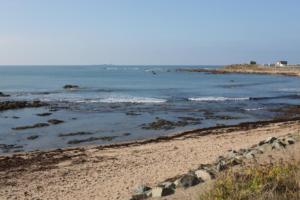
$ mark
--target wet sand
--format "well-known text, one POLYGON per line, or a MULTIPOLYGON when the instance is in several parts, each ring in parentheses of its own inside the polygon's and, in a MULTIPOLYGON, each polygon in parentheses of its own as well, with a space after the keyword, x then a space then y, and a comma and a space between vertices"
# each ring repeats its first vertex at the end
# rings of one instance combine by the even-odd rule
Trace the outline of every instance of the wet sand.
POLYGON ((178 69, 178 71, 199 72, 204 72, 216 74, 236 73, 257 74, 266 74, 275 75, 296 76, 300 76, 300 66, 294 66, 278 67, 274 67, 259 65, 238 64, 234 65, 231 65, 216 69, 178 69))
POLYGON ((177 176, 197 167, 201 164, 209 163, 213 161, 228 150, 233 149, 247 148, 270 136, 280 136, 300 131, 300 118, 292 120, 279 120, 267 122, 245 123, 238 125, 201 129, 170 136, 162 137, 155 139, 103 146, 91 146, 85 147, 60 149, 42 152, 41 151, 4 155, 0 157, 0 197, 4 199, 99 199, 104 200, 125 199, 129 199, 134 188, 139 185, 144 184, 152 186, 169 178, 177 176))

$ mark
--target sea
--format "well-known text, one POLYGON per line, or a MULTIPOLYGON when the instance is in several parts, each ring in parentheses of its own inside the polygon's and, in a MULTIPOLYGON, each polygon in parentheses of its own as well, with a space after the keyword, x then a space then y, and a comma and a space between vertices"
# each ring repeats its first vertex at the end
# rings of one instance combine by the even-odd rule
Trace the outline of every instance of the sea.
POLYGON ((180 71, 176 69, 204 68, 211 69, 223 66, 157 66, 143 65, 139 66, 95 65, 92 66, 0 66, 0 92, 11 95, 8 97, 0 97, 0 101, 35 100, 46 102, 51 106, 36 108, 29 108, 4 111, 0 112, 0 152, 5 153, 23 151, 45 150, 75 146, 108 144, 153 138, 177 133, 189 130, 224 125, 237 124, 243 122, 273 119, 277 114, 276 109, 289 105, 297 105, 300 101, 300 78, 296 77, 275 75, 239 74, 214 74, 203 72, 190 72, 180 71), (50 119, 56 119, 64 121, 64 123, 44 127, 19 130, 13 129, 16 127, 33 125, 39 123, 46 123, 50 119), (78 89, 63 89, 66 84, 79 85, 78 89), (37 116, 47 112, 52 114, 48 116, 37 116))

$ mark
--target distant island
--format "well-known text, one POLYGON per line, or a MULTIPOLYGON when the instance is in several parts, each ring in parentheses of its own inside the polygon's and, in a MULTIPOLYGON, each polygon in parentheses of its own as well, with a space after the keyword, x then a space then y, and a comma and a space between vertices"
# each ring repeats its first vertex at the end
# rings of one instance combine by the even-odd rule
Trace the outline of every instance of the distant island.
POLYGON ((204 72, 216 74, 237 73, 258 74, 268 74, 277 75, 296 76, 300 76, 300 64, 288 65, 286 61, 279 61, 274 64, 258 64, 254 61, 252 61, 248 64, 234 64, 225 66, 221 68, 215 69, 201 68, 179 69, 177 71, 199 72, 204 72))

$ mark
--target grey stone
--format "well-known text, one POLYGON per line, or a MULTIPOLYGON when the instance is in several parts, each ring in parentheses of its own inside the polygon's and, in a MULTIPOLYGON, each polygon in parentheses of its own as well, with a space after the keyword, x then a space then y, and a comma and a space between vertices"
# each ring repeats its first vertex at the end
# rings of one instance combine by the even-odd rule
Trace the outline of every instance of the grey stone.
POLYGON ((207 181, 211 180, 212 178, 211 174, 205 170, 198 170, 194 172, 196 173, 195 174, 199 180, 203 180, 204 182, 207 181))
POLYGON ((176 187, 176 185, 172 182, 164 182, 162 183, 161 183, 157 186, 159 187, 171 189, 175 189, 176 187))
POLYGON ((244 155, 246 159, 250 159, 255 158, 255 154, 254 154, 251 152, 247 153, 244 154, 244 155))
POLYGON ((294 144, 296 142, 295 139, 294 139, 290 137, 286 139, 286 142, 289 144, 294 144))
POLYGON ((234 150, 230 150, 226 155, 225 157, 229 159, 230 159, 236 156, 238 152, 234 150))
POLYGON ((260 146, 264 145, 266 143, 264 139, 263 141, 261 141, 257 144, 260 146))
POLYGON ((143 185, 141 185, 137 187, 134 191, 135 194, 141 194, 147 191, 151 190, 151 188, 147 186, 143 185))
POLYGON ((281 141, 277 141, 272 144, 272 149, 279 149, 277 150, 285 148, 286 144, 285 144, 281 141))
POLYGON ((151 192, 152 195, 151 196, 155 198, 156 197, 161 197, 170 195, 174 193, 174 190, 170 188, 156 187, 152 189, 151 192))
POLYGON ((277 141, 277 138, 275 137, 270 137, 266 139, 265 142, 266 143, 272 144, 276 139, 277 141))
POLYGON ((230 166, 233 166, 238 165, 242 163, 242 157, 240 156, 236 156, 226 161, 226 164, 230 166))
POLYGON ((177 186, 180 187, 186 188, 191 187, 200 183, 204 181, 199 179, 198 178, 194 173, 188 173, 190 174, 183 175, 178 181, 177 186))
POLYGON ((136 194, 132 196, 130 200, 144 200, 148 198, 149 197, 145 194, 147 193, 143 193, 141 194, 136 194))
POLYGON ((219 172, 225 170, 227 167, 227 165, 225 161, 223 160, 222 160, 218 162, 216 166, 216 170, 219 172))

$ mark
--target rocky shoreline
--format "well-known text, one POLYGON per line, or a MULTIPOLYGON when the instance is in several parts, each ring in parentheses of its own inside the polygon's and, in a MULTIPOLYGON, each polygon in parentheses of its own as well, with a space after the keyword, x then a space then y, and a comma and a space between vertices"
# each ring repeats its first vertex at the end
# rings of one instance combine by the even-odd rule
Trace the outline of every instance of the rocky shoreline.
POLYGON ((263 74, 274 75, 295 76, 300 76, 300 67, 268 67, 261 65, 238 64, 237 64, 233 65, 230 65, 215 69, 198 69, 200 68, 194 69, 177 69, 178 72, 200 72, 214 74, 224 74, 235 73, 256 74, 263 74))
POLYGON ((184 188, 184 189, 195 186, 199 184, 204 183, 213 179, 221 172, 234 166, 239 165, 243 163, 245 159, 254 159, 257 155, 266 153, 272 150, 278 150, 285 149, 288 145, 292 145, 296 143, 295 137, 299 137, 300 135, 295 136, 291 135, 280 137, 270 137, 264 140, 263 140, 249 148, 236 150, 230 150, 224 155, 218 157, 216 161, 210 164, 202 164, 195 170, 191 170, 187 173, 183 175, 174 177, 164 181, 156 186, 152 188, 148 186, 142 185, 138 186, 134 191, 133 197, 129 200, 142 200, 144 199, 168 196, 174 194, 178 188, 184 188))

